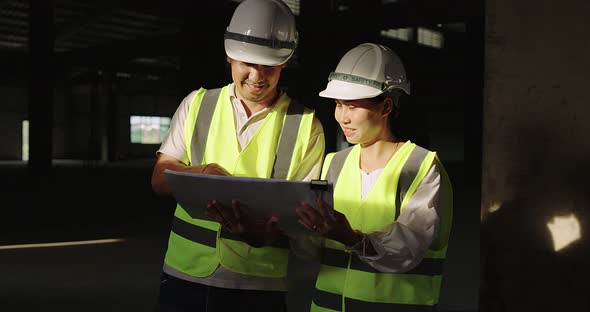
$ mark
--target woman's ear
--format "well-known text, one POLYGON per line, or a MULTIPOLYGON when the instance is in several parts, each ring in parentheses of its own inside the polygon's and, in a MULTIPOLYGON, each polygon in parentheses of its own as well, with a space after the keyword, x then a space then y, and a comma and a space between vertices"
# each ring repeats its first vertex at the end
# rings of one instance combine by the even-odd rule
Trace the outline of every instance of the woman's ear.
POLYGON ((388 115, 394 111, 393 108, 393 100, 391 97, 387 96, 383 101, 384 105, 383 106, 382 116, 384 116, 384 117, 388 115))

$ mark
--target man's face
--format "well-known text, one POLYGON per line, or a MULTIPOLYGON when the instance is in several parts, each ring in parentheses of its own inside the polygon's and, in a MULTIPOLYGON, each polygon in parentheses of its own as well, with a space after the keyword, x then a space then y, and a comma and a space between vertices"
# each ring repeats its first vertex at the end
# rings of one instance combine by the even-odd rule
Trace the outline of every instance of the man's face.
POLYGON ((236 91, 239 97, 247 101, 256 102, 261 102, 265 100, 271 100, 274 98, 282 69, 287 65, 269 66, 241 62, 228 57, 226 58, 231 67, 232 78, 236 87, 236 91))

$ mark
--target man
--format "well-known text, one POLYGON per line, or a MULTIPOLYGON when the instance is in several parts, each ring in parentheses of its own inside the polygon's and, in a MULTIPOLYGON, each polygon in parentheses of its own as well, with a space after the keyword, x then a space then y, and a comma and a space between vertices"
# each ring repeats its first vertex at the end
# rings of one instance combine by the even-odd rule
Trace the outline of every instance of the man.
MULTIPOLYGON (((164 175, 164 169, 196 173, 296 180, 318 179, 325 148, 324 134, 321 124, 312 110, 295 102, 278 88, 280 74, 296 48, 297 36, 294 16, 286 4, 278 0, 245 0, 236 8, 225 35, 225 49, 234 82, 219 89, 193 91, 183 100, 173 117, 169 133, 158 152, 158 158, 152 174, 152 188, 158 194, 170 194, 164 175)), ((277 239, 277 231, 265 224, 249 224, 237 217, 219 222, 192 218, 181 206, 177 205, 164 263, 160 292, 159 307, 161 311, 228 311, 232 309, 259 311, 285 311, 285 280, 288 258, 288 244, 284 244, 285 240, 277 239)), ((227 208, 213 202, 207 209, 228 212, 227 208)), ((236 203, 229 209, 240 209, 236 203)))

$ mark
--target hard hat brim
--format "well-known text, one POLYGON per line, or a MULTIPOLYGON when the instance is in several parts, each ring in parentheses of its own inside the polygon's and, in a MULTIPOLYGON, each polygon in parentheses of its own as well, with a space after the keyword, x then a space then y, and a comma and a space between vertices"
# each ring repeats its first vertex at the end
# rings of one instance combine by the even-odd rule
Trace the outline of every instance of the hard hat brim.
POLYGON ((274 49, 269 47, 235 41, 226 39, 224 44, 226 53, 230 58, 243 62, 268 66, 276 66, 281 65, 288 61, 293 54, 293 50, 287 49, 274 49))
POLYGON ((355 100, 367 98, 372 98, 379 95, 383 93, 383 91, 375 88, 364 85, 357 84, 336 80, 331 80, 327 85, 326 89, 320 92, 319 96, 327 98, 346 100, 355 100))

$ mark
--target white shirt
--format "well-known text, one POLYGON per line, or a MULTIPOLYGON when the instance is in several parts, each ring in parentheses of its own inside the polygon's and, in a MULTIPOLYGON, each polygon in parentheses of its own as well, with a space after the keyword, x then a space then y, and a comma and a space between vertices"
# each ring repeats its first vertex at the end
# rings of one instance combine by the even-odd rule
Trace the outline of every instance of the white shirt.
MULTIPOLYGON (((178 271, 164 264, 163 272, 178 278, 211 286, 224 288, 281 291, 286 291, 286 283, 284 278, 270 278, 245 275, 226 270, 220 265, 215 272, 206 278, 197 278, 178 271)), ((175 158, 188 165, 189 160, 185 143, 184 125, 190 106, 197 91, 193 91, 182 100, 171 121, 169 132, 156 154, 163 153, 175 158)), ((240 99, 235 96, 235 87, 233 83, 229 87, 230 96, 233 106, 236 134, 242 149, 252 138, 270 111, 270 108, 266 108, 248 117, 245 109, 240 99)), ((295 174, 295 179, 306 181, 319 177, 325 149, 323 127, 315 116, 312 127, 312 140, 304 157, 309 160, 318 160, 316 161, 303 161, 301 167, 295 174)), ((279 97, 286 96, 283 92, 279 97)))

